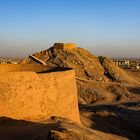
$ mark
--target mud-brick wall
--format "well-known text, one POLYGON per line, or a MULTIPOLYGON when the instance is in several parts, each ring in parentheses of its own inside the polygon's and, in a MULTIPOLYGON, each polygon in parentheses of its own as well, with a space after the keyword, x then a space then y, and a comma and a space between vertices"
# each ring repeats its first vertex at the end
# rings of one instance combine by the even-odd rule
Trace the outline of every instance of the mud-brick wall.
POLYGON ((38 74, 34 72, 10 72, 0 73, 0 116, 4 116, 9 117, 15 119, 22 119, 26 120, 37 121, 42 119, 46 119, 52 116, 62 117, 67 118, 71 120, 76 122, 80 122, 79 115, 77 96, 77 91, 75 77, 75 71, 73 70, 67 70, 67 71, 38 74))
POLYGON ((30 71, 39 72, 44 71, 50 69, 50 67, 38 64, 0 64, 0 72, 8 72, 23 71, 30 71))
POLYGON ((77 45, 73 43, 65 43, 67 44, 63 43, 55 43, 53 47, 54 50, 62 50, 73 49, 77 47, 77 45))

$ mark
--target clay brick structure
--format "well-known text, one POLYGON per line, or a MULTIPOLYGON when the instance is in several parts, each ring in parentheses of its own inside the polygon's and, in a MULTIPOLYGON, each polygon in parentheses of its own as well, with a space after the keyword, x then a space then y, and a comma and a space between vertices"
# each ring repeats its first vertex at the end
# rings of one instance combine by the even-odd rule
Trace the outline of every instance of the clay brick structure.
POLYGON ((35 72, 41 72, 52 68, 53 67, 44 66, 46 65, 34 64, 14 64, 16 65, 12 64, 0 64, 0 72, 17 72, 22 71, 26 71, 30 72, 28 71, 35 72))
MULTIPOLYGON (((39 71, 39 65, 38 67, 37 65, 37 70, 35 70, 35 64, 34 66, 28 65, 24 65, 24 69, 22 69, 22 65, 0 65, 0 117, 5 116, 5 117, 9 117, 15 119, 20 119, 32 121, 36 121, 49 118, 49 117, 54 116, 66 118, 79 123, 80 121, 79 115, 77 95, 77 91, 75 77, 75 72, 74 70, 70 70, 42 73, 38 74, 32 71, 39 71), (4 71, 5 68, 5 73, 4 71)), ((40 66, 40 68, 44 70, 45 66, 40 66)))
POLYGON ((63 50, 72 49, 76 48, 77 45, 73 43, 65 43, 67 44, 63 43, 55 43, 53 47, 54 50, 63 50))

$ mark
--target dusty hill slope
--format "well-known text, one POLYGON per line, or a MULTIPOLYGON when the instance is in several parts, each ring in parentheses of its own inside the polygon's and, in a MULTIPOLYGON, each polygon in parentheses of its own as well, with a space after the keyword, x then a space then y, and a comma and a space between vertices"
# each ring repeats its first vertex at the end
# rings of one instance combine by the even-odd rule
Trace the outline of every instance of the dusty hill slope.
POLYGON ((99 56, 99 58, 100 62, 103 67, 105 71, 105 74, 106 76, 114 81, 120 82, 123 83, 135 83, 136 81, 129 76, 127 76, 129 75, 125 72, 114 63, 113 62, 110 58, 105 57, 101 56, 99 56))
MULTIPOLYGON (((82 78, 90 79, 95 80, 107 80, 107 79, 104 75, 104 70, 99 61, 98 58, 91 54, 87 51, 81 48, 68 49, 64 50, 63 49, 56 51, 53 50, 53 48, 50 48, 50 49, 33 54, 33 55, 42 60, 48 65, 50 66, 61 67, 66 67, 75 68, 76 72, 76 76, 82 78)), ((34 61, 30 58, 27 58, 21 63, 38 63, 34 61)))
MULTIPOLYGON (((54 47, 56 46, 57 48, 57 42, 55 45, 47 50, 42 51, 38 53, 33 54, 33 56, 34 56, 40 60, 41 60, 46 63, 46 65, 50 66, 59 67, 66 67, 75 68, 76 72, 76 76, 79 78, 84 78, 88 80, 101 81, 106 81, 111 80, 119 82, 125 81, 126 82, 131 82, 131 78, 116 65, 114 64, 112 60, 106 57, 99 57, 99 58, 95 56, 86 50, 82 48, 76 48, 58 49, 54 47)), ((33 58, 28 57, 28 58, 22 61, 22 63, 30 64, 33 63, 39 63, 32 59, 33 58)))
MULTIPOLYGON (((106 102, 119 101, 123 99, 130 99, 132 95, 127 95, 130 93, 124 85, 117 85, 114 83, 125 84, 131 84, 135 82, 135 81, 116 65, 115 65, 111 59, 104 57, 99 57, 99 58, 95 56, 86 50, 82 48, 80 48, 72 47, 62 48, 56 43, 55 45, 47 50, 42 51, 38 53, 33 54, 33 56, 46 63, 47 66, 62 67, 67 67, 74 68, 76 72, 77 85, 78 89, 79 99, 79 103, 93 103, 98 101, 99 102, 105 101, 106 102)), ((30 57, 29 57, 22 61, 22 63, 26 64, 39 63, 30 57)))

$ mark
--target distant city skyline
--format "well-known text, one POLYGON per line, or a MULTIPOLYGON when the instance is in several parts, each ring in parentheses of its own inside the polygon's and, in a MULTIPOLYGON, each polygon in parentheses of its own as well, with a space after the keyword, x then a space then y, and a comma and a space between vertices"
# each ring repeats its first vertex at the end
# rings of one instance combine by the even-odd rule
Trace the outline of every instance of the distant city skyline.
POLYGON ((82 47, 88 50, 92 53, 97 56, 102 55, 112 57, 140 57, 140 0, 0 0, 0 57, 23 57, 27 56, 32 53, 47 49, 52 46, 56 42, 72 42, 78 44, 79 47, 82 47))

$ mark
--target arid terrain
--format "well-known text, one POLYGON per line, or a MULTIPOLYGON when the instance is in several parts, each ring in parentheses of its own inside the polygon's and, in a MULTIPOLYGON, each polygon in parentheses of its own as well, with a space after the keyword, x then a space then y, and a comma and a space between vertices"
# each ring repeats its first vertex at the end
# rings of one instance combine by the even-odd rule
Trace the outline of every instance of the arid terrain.
POLYGON ((135 140, 140 140, 140 71, 136 72, 122 69, 118 66, 109 58, 102 56, 97 57, 86 50, 78 47, 74 44, 55 43, 53 47, 33 54, 16 64, 0 64, 0 75, 1 73, 0 85, 0 140, 128 140, 126 139, 135 140), (77 109, 79 104, 79 110, 77 109))

